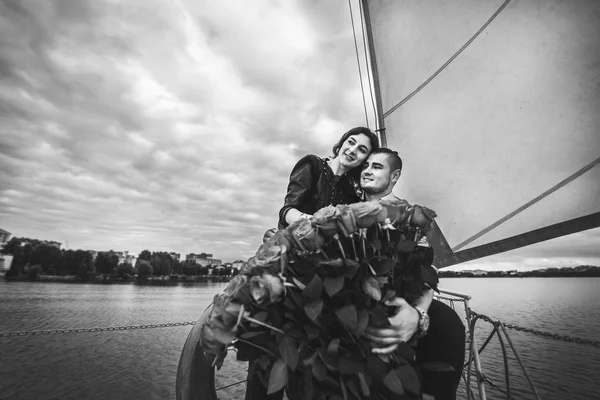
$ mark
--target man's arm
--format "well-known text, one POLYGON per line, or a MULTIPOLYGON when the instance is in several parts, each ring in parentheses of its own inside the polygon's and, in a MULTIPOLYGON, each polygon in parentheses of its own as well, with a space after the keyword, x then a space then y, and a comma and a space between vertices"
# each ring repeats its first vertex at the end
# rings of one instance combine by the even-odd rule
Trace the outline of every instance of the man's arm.
MULTIPOLYGON (((404 299, 399 297, 395 298, 385 303, 390 306, 398 307, 397 313, 389 319, 391 326, 388 328, 367 328, 364 336, 371 340, 376 347, 372 351, 379 354, 389 354, 395 351, 399 343, 406 342, 410 340, 418 330, 420 315, 418 311, 404 299)), ((423 291, 423 295, 414 302, 414 306, 418 306, 427 312, 433 300, 433 289, 427 289, 423 291)))

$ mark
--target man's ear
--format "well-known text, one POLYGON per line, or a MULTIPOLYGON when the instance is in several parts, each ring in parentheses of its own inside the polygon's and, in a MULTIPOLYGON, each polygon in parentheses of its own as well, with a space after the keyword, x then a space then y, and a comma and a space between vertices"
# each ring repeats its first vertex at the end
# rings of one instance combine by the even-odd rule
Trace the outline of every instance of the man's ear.
POLYGON ((402 170, 398 169, 392 172, 391 181, 395 184, 399 179, 401 175, 401 171, 402 170))

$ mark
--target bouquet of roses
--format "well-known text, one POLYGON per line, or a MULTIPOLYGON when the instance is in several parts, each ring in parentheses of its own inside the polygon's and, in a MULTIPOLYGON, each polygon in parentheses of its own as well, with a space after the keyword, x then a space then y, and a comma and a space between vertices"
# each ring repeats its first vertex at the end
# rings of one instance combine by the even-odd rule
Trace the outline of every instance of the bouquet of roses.
POLYGON ((202 329, 202 340, 206 354, 219 369, 230 345, 236 347, 238 359, 255 363, 258 376, 272 394, 286 387, 289 399, 344 398, 396 398, 421 399, 419 378, 414 366, 414 351, 409 343, 402 343, 392 355, 373 354, 371 342, 362 336, 368 326, 379 328, 389 326, 389 318, 395 312, 385 302, 397 296, 410 301, 421 296, 424 288, 437 289, 438 278, 432 264, 433 250, 416 244, 429 230, 435 214, 431 209, 399 200, 324 207, 309 218, 299 220, 268 238, 222 293, 215 296, 213 308, 202 329))

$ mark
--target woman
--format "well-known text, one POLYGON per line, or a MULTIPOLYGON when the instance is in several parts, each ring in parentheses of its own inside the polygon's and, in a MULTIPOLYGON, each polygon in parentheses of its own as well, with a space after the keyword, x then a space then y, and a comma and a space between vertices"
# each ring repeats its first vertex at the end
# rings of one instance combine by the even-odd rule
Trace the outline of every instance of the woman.
POLYGON ((333 147, 333 158, 322 158, 311 154, 300 159, 291 172, 287 193, 283 206, 279 213, 279 229, 284 228, 303 216, 312 215, 318 210, 328 205, 346 204, 355 203, 361 201, 359 185, 359 176, 362 165, 371 152, 379 147, 377 135, 364 127, 356 127, 345 133, 333 147))

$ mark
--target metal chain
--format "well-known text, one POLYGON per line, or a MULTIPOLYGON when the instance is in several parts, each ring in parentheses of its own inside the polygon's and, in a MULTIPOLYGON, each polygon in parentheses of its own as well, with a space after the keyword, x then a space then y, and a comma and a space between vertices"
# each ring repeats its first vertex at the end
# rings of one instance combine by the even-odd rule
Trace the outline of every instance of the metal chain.
POLYGON ((56 329, 23 331, 12 331, 0 332, 0 337, 17 336, 45 335, 50 334, 59 334, 74 333, 93 332, 112 331, 159 328, 183 326, 195 325, 195 321, 191 321, 189 322, 181 322, 169 323, 155 324, 141 325, 119 326, 84 328, 56 329))
POLYGON ((512 324, 503 323, 500 321, 496 321, 485 315, 476 313, 471 309, 471 314, 473 317, 481 319, 492 324, 497 324, 502 323, 506 328, 514 330, 533 334, 535 335, 562 341, 575 343, 589 345, 600 348, 600 342, 592 340, 575 337, 570 336, 551 333, 534 329, 522 327, 512 324))

